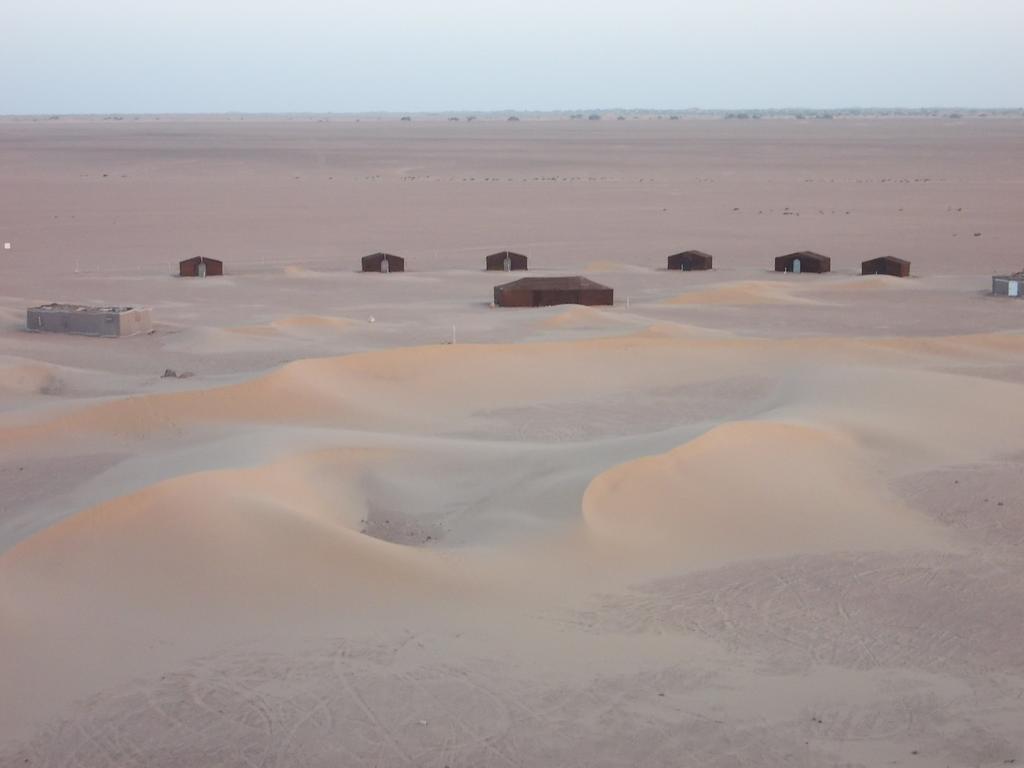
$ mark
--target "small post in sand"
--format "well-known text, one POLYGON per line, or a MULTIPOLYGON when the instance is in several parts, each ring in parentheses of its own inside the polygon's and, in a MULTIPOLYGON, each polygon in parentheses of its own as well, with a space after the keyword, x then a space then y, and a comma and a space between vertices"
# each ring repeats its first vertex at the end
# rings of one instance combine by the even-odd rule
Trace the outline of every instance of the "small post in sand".
POLYGON ((451 342, 452 346, 456 344, 456 327, 454 323, 452 326, 451 342))

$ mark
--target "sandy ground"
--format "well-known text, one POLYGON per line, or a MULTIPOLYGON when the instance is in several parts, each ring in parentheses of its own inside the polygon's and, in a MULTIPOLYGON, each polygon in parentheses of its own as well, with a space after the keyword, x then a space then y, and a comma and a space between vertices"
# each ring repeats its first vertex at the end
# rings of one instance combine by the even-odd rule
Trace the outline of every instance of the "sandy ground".
POLYGON ((1024 761, 1024 303, 987 296, 990 274, 1024 267, 1024 122, 1010 119, 397 123, 294 120, 172 120, 0 122, 0 239, 14 244, 0 258, 0 766, 992 766, 1024 761), (482 271, 484 255, 506 247, 530 254, 533 274, 582 273, 616 288, 616 306, 502 310, 488 305, 499 276, 482 271), (115 341, 24 332, 24 307, 50 301, 151 305, 158 326, 152 335, 115 341), (832 255, 833 274, 792 276, 768 272, 773 256, 801 248, 832 255), (198 254, 225 259, 227 276, 203 281, 173 278, 171 263, 198 254), (860 260, 888 253, 912 260, 912 279, 858 276, 860 260), (664 256, 691 247, 715 254, 714 272, 666 273, 664 256), (407 257, 407 274, 357 274, 358 257, 381 248, 407 257), (193 377, 161 378, 166 367, 193 377))

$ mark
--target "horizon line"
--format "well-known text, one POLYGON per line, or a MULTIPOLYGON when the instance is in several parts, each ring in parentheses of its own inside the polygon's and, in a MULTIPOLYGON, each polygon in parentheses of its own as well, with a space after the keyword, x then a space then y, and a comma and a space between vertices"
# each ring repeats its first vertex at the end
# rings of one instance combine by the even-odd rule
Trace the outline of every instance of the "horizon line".
POLYGON ((905 113, 960 112, 980 113, 984 112, 1003 113, 1024 112, 1024 106, 990 106, 939 105, 915 107, 895 106, 855 106, 833 107, 798 106, 758 107, 717 107, 713 108, 693 107, 667 108, 641 107, 571 107, 552 109, 521 109, 517 108, 475 109, 431 109, 409 110, 392 109, 347 111, 327 110, 285 110, 163 111, 128 111, 62 112, 56 111, 0 113, 0 118, 30 118, 128 116, 134 117, 193 116, 240 116, 327 116, 350 117, 373 116, 420 116, 443 115, 449 116, 502 115, 546 115, 601 114, 686 115, 812 113, 823 114, 900 112, 905 113))

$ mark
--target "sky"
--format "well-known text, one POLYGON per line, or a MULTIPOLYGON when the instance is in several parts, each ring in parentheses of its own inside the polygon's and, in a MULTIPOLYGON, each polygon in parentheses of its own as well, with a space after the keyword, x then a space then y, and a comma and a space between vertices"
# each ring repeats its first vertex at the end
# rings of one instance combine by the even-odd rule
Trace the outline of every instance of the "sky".
POLYGON ((645 108, 653 109, 890 106, 1024 107, 1024 0, 390 0, 0 0, 0 114, 449 111, 645 108))

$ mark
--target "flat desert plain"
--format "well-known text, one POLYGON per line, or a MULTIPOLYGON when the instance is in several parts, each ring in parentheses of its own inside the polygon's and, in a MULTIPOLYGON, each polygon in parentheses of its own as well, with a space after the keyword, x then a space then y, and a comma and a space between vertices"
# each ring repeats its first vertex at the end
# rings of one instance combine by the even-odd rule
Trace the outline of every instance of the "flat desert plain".
POLYGON ((464 121, 168 117, 0 122, 0 261, 0 763, 4 766, 436 766, 997 766, 1024 759, 1024 302, 990 296, 990 275, 1024 268, 1024 120, 1014 119, 464 121), (509 276, 483 270, 485 255, 506 248, 529 255, 531 275, 582 274, 616 289, 614 307, 492 308, 492 288, 509 276), (25 332, 25 307, 50 301, 152 307, 154 333, 108 340, 25 332), (773 257, 805 248, 832 256, 831 274, 776 274, 773 257), (910 279, 859 275, 861 260, 888 254, 912 260, 910 279), (203 280, 174 277, 178 260, 200 255, 224 260, 226 275, 203 280), (714 254, 712 272, 666 272, 666 255, 694 247, 714 254), (406 257, 404 274, 359 274, 359 257, 381 249, 406 257))

